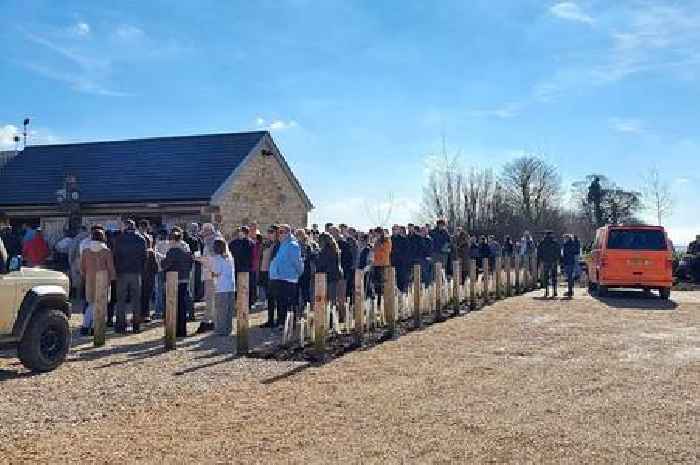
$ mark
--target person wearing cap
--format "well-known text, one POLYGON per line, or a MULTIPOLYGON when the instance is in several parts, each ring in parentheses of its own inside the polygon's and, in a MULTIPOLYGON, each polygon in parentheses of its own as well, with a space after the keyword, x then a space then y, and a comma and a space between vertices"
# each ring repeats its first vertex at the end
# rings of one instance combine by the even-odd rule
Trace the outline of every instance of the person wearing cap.
POLYGON ((115 329, 116 333, 126 333, 126 320, 127 304, 131 305, 132 317, 132 328, 134 333, 140 332, 141 314, 142 274, 145 265, 147 245, 146 240, 136 230, 136 223, 132 220, 127 220, 123 225, 124 232, 116 239, 113 253, 114 257, 114 264, 116 272, 117 290, 116 320, 115 329))
POLYGON ((545 297, 549 297, 549 286, 551 282, 553 290, 553 297, 557 297, 557 266, 561 259, 562 250, 560 245, 556 240, 552 231, 546 231, 545 236, 537 248, 537 254, 538 262, 542 264, 543 268, 541 279, 545 292, 545 297))

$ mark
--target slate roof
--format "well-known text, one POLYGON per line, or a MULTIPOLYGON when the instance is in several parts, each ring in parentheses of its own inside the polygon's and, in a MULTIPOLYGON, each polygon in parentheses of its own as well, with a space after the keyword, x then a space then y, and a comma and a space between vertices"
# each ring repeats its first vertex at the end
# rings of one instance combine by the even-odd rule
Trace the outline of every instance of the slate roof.
POLYGON ((0 205, 55 204, 57 190, 62 188, 66 174, 76 174, 82 202, 92 203, 105 202, 144 201, 209 200, 218 187, 224 182, 265 135, 266 131, 157 138, 71 144, 30 146, 0 169, 0 205))

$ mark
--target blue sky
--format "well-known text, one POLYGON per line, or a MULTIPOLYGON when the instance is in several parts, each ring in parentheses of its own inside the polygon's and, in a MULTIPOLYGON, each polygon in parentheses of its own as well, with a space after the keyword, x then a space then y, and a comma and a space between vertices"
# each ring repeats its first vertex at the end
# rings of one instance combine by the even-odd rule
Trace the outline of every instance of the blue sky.
POLYGON ((655 164, 672 187, 676 201, 675 213, 666 221, 676 242, 685 242, 699 232, 700 69, 700 1, 433 1, 338 1, 330 0, 222 1, 74 1, 4 0, 0 47, 0 148, 7 148, 24 115, 32 116, 32 143, 46 143, 270 129, 316 206, 314 221, 343 221, 365 226, 372 222, 374 204, 393 199, 392 221, 409 221, 418 207, 428 159, 441 151, 443 134, 450 153, 460 152, 463 164, 499 168, 509 159, 525 152, 537 152, 558 165, 567 184, 592 172, 603 172, 625 187, 639 189, 643 174, 655 164))

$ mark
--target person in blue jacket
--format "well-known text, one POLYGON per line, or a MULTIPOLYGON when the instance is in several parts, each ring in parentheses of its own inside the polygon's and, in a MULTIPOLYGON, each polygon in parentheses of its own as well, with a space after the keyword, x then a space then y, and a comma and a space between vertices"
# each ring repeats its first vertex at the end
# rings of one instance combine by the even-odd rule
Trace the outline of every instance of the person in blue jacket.
POLYGON ((286 315, 289 310, 295 310, 295 316, 299 318, 298 303, 298 281, 304 270, 304 265, 301 252, 301 247, 292 233, 289 225, 284 224, 279 226, 279 249, 270 264, 269 273, 269 277, 270 281, 274 282, 277 290, 278 318, 281 326, 286 320, 286 315))

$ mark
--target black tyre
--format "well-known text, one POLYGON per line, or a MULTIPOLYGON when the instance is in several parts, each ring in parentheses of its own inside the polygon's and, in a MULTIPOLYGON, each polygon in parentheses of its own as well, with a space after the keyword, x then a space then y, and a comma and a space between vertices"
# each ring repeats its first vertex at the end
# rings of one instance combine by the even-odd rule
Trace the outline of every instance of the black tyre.
POLYGON ((596 284, 590 281, 589 281, 588 285, 588 289, 589 295, 594 295, 594 294, 596 290, 596 284))
POLYGON ((671 292, 671 288, 667 287, 663 288, 660 288, 659 291, 659 295, 661 299, 665 300, 669 300, 670 298, 671 292))
POLYGON ((32 318, 18 346, 18 355, 23 365, 33 371, 42 372, 50 371, 56 368, 64 361, 70 347, 71 335, 68 320, 65 314, 58 310, 47 310, 39 313, 32 318))
POLYGON ((608 287, 600 284, 599 283, 596 287, 596 296, 599 297, 605 297, 608 293, 608 287))

